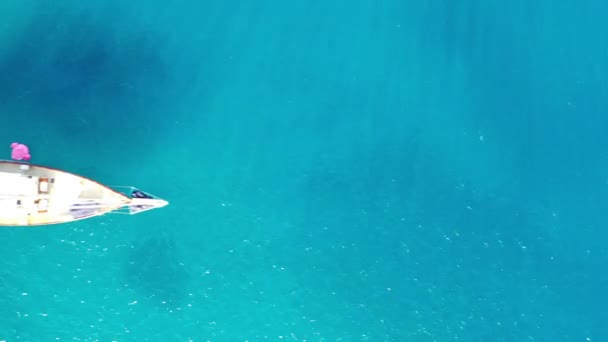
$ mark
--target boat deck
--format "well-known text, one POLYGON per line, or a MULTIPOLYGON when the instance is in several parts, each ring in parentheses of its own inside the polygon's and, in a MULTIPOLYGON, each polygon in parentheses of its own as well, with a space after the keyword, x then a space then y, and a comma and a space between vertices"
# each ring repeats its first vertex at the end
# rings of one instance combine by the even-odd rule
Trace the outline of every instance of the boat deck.
POLYGON ((106 213, 117 209, 130 202, 130 198, 96 182, 80 176, 63 171, 41 166, 9 161, 0 161, 0 226, 28 226, 61 223, 82 219, 106 213))

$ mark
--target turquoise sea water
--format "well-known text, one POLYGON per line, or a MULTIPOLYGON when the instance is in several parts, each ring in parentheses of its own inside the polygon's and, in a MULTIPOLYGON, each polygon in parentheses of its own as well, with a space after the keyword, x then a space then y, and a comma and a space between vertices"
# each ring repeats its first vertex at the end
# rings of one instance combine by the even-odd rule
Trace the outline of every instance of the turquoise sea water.
POLYGON ((608 287, 606 233, 608 82, 607 2, 597 1, 338 1, 181 1, 173 5, 154 1, 48 2, 6 0, 0 3, 0 144, 5 144, 4 158, 9 158, 11 141, 29 144, 34 162, 71 171, 111 185, 133 185, 171 201, 169 207, 135 216, 110 215, 61 226, 0 229, 0 341, 607 341, 605 318, 608 287))

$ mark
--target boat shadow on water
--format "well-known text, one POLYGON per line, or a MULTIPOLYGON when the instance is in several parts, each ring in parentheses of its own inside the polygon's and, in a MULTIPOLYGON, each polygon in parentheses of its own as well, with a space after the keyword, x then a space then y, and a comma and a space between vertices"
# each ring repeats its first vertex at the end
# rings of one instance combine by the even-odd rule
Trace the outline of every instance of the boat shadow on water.
POLYGON ((161 236, 149 237, 133 243, 126 260, 127 264, 125 277, 128 285, 140 293, 152 302, 162 306, 172 306, 179 305, 187 295, 187 288, 190 277, 185 265, 179 260, 178 251, 174 238, 166 233, 161 236))

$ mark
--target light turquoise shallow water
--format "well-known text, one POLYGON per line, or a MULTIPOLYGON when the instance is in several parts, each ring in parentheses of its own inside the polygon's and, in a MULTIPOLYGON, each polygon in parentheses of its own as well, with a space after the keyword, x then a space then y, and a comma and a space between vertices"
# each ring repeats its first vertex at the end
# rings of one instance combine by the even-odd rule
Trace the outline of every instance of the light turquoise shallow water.
POLYGON ((171 201, 170 207, 131 217, 112 215, 60 226, 0 230, 0 341, 604 341, 608 336, 604 323, 607 251, 604 243, 606 176, 607 46, 604 2, 489 2, 319 1, 280 3, 269 1, 178 2, 174 5, 148 1, 64 2, 60 5, 11 0, 0 3, 0 145, 19 141, 30 145, 35 163, 61 168, 113 185, 134 185, 171 201))

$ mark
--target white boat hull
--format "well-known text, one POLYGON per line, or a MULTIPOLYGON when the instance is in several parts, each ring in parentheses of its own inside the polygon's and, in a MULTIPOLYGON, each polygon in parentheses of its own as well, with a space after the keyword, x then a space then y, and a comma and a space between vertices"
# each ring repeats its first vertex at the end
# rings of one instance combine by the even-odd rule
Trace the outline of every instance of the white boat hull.
POLYGON ((64 171, 42 166, 10 161, 0 161, 0 226, 33 226, 64 223, 94 217, 118 210, 126 207, 132 214, 140 211, 165 206, 167 202, 157 198, 132 198, 128 195, 115 190, 87 178, 64 171))

